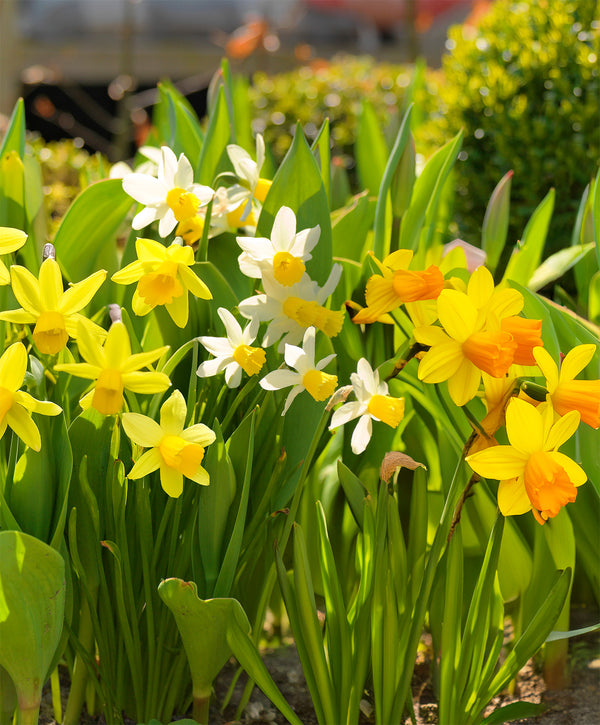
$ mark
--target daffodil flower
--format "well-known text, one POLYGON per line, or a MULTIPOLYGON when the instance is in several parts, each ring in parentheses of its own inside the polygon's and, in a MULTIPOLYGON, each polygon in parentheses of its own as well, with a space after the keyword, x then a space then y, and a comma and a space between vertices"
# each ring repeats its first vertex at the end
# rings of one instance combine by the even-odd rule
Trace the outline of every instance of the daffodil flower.
POLYGON ((211 377, 225 370, 225 381, 229 388, 239 387, 242 370, 250 376, 259 373, 266 360, 266 353, 262 348, 250 346, 257 336, 259 324, 258 320, 251 321, 243 331, 237 321, 227 309, 218 307, 218 313, 226 329, 227 337, 203 336, 196 338, 215 358, 201 363, 197 370, 198 377, 211 377))
POLYGON ((358 422, 352 434, 351 443, 352 451, 356 454, 360 454, 366 449, 372 434, 372 420, 381 421, 393 428, 398 426, 404 415, 404 399, 390 396, 387 383, 379 380, 379 373, 373 370, 365 358, 361 358, 357 365, 357 372, 351 374, 351 382, 356 401, 345 403, 333 413, 329 429, 331 430, 358 418, 358 422))
POLYGON ((263 138, 261 134, 257 134, 256 141, 256 160, 255 162, 245 149, 234 144, 228 144, 227 152, 235 171, 235 175, 241 183, 230 187, 228 191, 229 202, 239 211, 238 227, 245 223, 252 210, 254 201, 264 202, 272 182, 259 176, 265 159, 265 147, 263 138))
MULTIPOLYGON (((9 254, 19 249, 25 244, 28 235, 24 232, 18 229, 10 227, 0 227, 0 255, 9 254)), ((6 285, 10 283, 10 274, 3 261, 0 259, 0 285, 6 285)))
POLYGON ((183 153, 178 159, 170 148, 163 146, 161 150, 162 154, 158 169, 158 178, 142 173, 132 173, 124 176, 122 184, 126 193, 145 207, 134 218, 132 222, 133 229, 141 229, 155 221, 159 221, 159 235, 164 238, 171 233, 178 223, 197 214, 199 208, 207 204, 213 198, 214 192, 210 187, 194 183, 191 164, 183 153))
POLYGON ((322 372, 324 368, 335 358, 335 354, 330 354, 315 364, 315 327, 308 327, 304 335, 302 348, 289 344, 285 344, 285 362, 288 368, 294 368, 296 372, 284 369, 272 371, 259 381, 263 389, 273 391, 292 386, 284 405, 282 416, 286 413, 294 399, 305 389, 317 401, 322 401, 331 397, 337 385, 337 376, 322 372))
POLYGON ((18 302, 22 305, 21 309, 0 312, 0 319, 17 324, 35 324, 33 332, 33 341, 40 352, 46 354, 56 354, 65 347, 70 337, 77 338, 79 326, 83 325, 100 337, 104 337, 104 331, 79 313, 91 300, 102 284, 106 276, 106 271, 99 270, 84 280, 72 285, 65 291, 59 266, 55 259, 49 257, 42 262, 39 273, 39 280, 26 268, 14 265, 11 268, 11 280, 13 292, 18 302))
POLYGON ((444 276, 438 267, 434 265, 423 271, 416 271, 407 269, 414 255, 411 250, 401 249, 389 255, 381 262, 373 256, 373 260, 380 270, 381 274, 372 275, 367 282, 365 294, 366 302, 366 307, 360 310, 353 318, 353 322, 357 324, 372 323, 403 304, 420 301, 436 299, 444 287, 444 276))
POLYGON ((114 322, 111 326, 103 346, 81 323, 78 332, 78 349, 85 363, 67 363, 55 365, 55 370, 62 371, 78 377, 96 381, 91 391, 82 397, 79 403, 84 410, 91 406, 104 415, 113 415, 120 412, 124 403, 123 390, 129 390, 135 393, 151 394, 164 392, 171 384, 167 375, 159 372, 142 370, 158 359, 168 350, 168 345, 149 352, 132 354, 129 336, 123 322, 114 322))
POLYGON ((446 289, 438 297, 438 316, 443 329, 436 326, 415 327, 414 335, 417 342, 431 346, 421 360, 418 370, 419 379, 427 383, 438 383, 447 380, 449 394, 456 405, 463 406, 474 397, 480 385, 482 371, 494 377, 504 377, 513 363, 517 344, 510 333, 497 329, 485 327, 486 318, 469 295, 459 291, 446 289))
POLYGON ((123 427, 128 437, 139 446, 149 449, 136 461, 127 477, 134 481, 159 469, 161 486, 170 497, 177 498, 183 493, 183 477, 187 478, 201 485, 209 485, 209 473, 200 465, 204 456, 205 447, 214 442, 216 436, 214 432, 204 424, 197 424, 184 429, 187 410, 185 401, 180 391, 176 389, 162 406, 160 413, 160 424, 148 417, 137 413, 123 413, 122 418, 123 427))
POLYGON ((545 377, 547 390, 553 406, 557 413, 564 415, 570 411, 577 410, 581 416, 581 420, 595 429, 600 428, 600 380, 578 380, 574 379, 591 360, 598 347, 593 344, 578 345, 566 354, 563 360, 559 371, 558 367, 548 352, 540 347, 534 348, 533 355, 542 373, 545 377))
POLYGON ((305 262, 312 258, 310 253, 317 243, 320 235, 320 226, 316 226, 296 233, 296 216, 290 208, 282 206, 275 217, 271 234, 271 238, 237 237, 237 242, 243 251, 238 260, 242 273, 253 278, 260 278, 265 270, 271 271, 276 281, 285 286, 290 286, 300 281, 305 271, 305 262))
POLYGON ((499 480, 498 505, 503 515, 518 515, 532 510, 537 521, 542 525, 549 518, 556 516, 561 508, 576 498, 576 488, 587 480, 586 474, 578 464, 557 449, 573 435, 580 422, 579 412, 572 410, 554 422, 555 414, 551 403, 547 402, 536 407, 522 400, 514 398, 509 403, 506 412, 506 429, 510 445, 498 445, 470 455, 465 459, 473 470, 481 476, 499 480))
POLYGON ((0 358, 0 437, 4 436, 7 426, 28 446, 38 452, 41 448, 41 439, 39 431, 31 417, 31 412, 52 416, 60 414, 63 410, 53 402, 39 401, 20 389, 23 383, 27 368, 27 353, 23 343, 17 342, 8 347, 0 358))
POLYGON ((138 283, 132 299, 132 307, 135 314, 141 316, 146 315, 157 306, 163 305, 177 326, 183 327, 187 324, 189 312, 188 291, 198 298, 211 299, 212 295, 207 287, 190 268, 195 262, 192 248, 175 242, 168 247, 154 240, 138 238, 136 244, 137 260, 113 275, 112 281, 122 284, 138 283))
POLYGON ((261 322, 270 321, 261 345, 268 347, 282 338, 277 349, 283 353, 285 343, 295 344, 301 341, 307 327, 314 326, 330 337, 336 336, 343 326, 344 312, 340 310, 330 310, 324 307, 324 303, 336 287, 341 275, 341 265, 334 265, 328 279, 322 289, 304 273, 300 281, 290 286, 284 286, 278 283, 272 275, 267 272, 263 274, 263 285, 265 293, 245 299, 238 306, 241 315, 249 319, 256 319, 261 322))

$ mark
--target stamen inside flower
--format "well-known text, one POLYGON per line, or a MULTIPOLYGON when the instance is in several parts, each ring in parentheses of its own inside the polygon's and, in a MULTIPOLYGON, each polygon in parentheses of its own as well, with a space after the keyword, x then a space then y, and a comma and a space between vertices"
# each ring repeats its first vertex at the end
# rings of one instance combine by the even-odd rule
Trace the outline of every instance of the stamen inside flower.
POLYGON ((394 428, 396 428, 404 416, 404 410, 405 404, 403 398, 394 398, 390 396, 378 395, 373 395, 368 402, 367 409, 370 414, 379 420, 394 428))
POLYGON ((395 270, 392 283, 394 291, 400 300, 404 303, 430 299, 437 299, 444 287, 444 277, 438 267, 432 265, 425 271, 395 270))
POLYGON ((556 516, 562 507, 576 499, 577 489, 570 480, 566 471, 545 451, 537 451, 530 455, 524 471, 524 480, 526 491, 534 510, 539 512, 543 520, 556 516))
POLYGON ((305 265, 301 259, 292 255, 288 252, 277 252, 273 258, 274 277, 281 284, 285 286, 290 286, 300 281, 305 271, 305 265))
POLYGON ((162 439, 159 445, 159 451, 166 465, 178 471, 188 478, 194 475, 197 471, 204 456, 204 448, 200 445, 184 440, 180 436, 166 435, 162 439))
POLYGON ((100 372, 94 392, 91 405, 103 415, 113 415, 117 413, 121 410, 123 402, 123 384, 120 370, 110 369, 105 369, 100 372))
POLYGON ((500 378, 507 374, 508 370, 513 362, 517 344, 510 333, 500 331, 485 331, 475 333, 468 337, 462 345, 463 355, 472 362, 476 367, 494 377, 500 378))
POLYGON ((343 325, 344 317, 343 311, 335 311, 329 310, 321 306, 314 300, 309 301, 293 296, 289 296, 283 304, 283 312, 301 326, 306 328, 311 326, 315 327, 330 337, 336 336, 340 331, 343 325))
POLYGON ((316 369, 312 369, 305 373, 302 380, 304 387, 316 401, 322 401, 328 399, 333 393, 337 385, 337 376, 325 373, 316 369))
POLYGON ((14 398, 14 393, 4 387, 0 387, 0 425, 8 411, 12 406, 14 398))
POLYGON ((168 260, 164 260, 156 272, 147 274, 141 277, 139 281, 137 290, 139 295, 150 305, 161 305, 170 304, 174 298, 182 295, 185 290, 177 278, 177 263, 168 260))
POLYGON ((33 333, 33 339, 35 344, 39 351, 45 354, 56 354, 65 347, 68 341, 69 337, 65 327, 64 317, 61 313, 54 311, 44 311, 38 318, 33 333))
POLYGON ((501 329, 505 332, 511 334, 517 345, 514 357, 514 363, 522 365, 535 365, 536 363, 533 353, 533 348, 539 346, 543 346, 541 335, 542 320, 528 319, 517 316, 510 316, 501 320, 501 329))
POLYGON ((259 202, 264 202, 268 192, 272 184, 272 181, 264 178, 259 178, 254 191, 253 195, 259 202))
POLYGON ((266 360, 266 353, 264 349, 257 347, 253 347, 243 344, 236 346, 233 352, 233 359, 249 376, 256 374, 260 371, 266 360))
POLYGON ((562 416, 571 410, 578 410, 581 416, 581 420, 595 429, 600 428, 600 380, 570 380, 560 384, 551 396, 554 410, 562 416))
POLYGON ((177 221, 180 222, 191 217, 195 216, 200 205, 199 199, 192 193, 178 187, 172 189, 167 193, 166 202, 173 212, 177 221))

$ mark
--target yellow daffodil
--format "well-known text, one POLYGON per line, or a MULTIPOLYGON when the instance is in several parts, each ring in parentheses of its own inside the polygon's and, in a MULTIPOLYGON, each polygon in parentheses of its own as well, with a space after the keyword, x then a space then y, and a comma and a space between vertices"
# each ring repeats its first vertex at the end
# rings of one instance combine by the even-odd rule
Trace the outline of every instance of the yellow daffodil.
MULTIPOLYGON (((18 229, 9 227, 0 227, 0 255, 9 254, 19 249, 24 245, 28 235, 24 232, 18 229)), ((10 275, 4 263, 0 259, 0 285, 7 285, 10 281, 10 275)))
POLYGON ((539 346, 534 349, 533 354, 538 365, 546 379, 546 387, 554 408, 560 415, 565 415, 568 411, 577 410, 581 414, 581 420, 595 429, 600 428, 600 380, 578 380, 574 379, 591 360, 598 347, 593 344, 578 345, 568 353, 563 360, 559 371, 558 367, 548 352, 539 346))
POLYGON ((82 363, 68 363, 56 365, 54 370, 66 372, 77 377, 96 381, 92 390, 81 398, 80 405, 83 409, 93 407, 104 415, 112 415, 121 411, 123 404, 123 390, 129 390, 135 393, 150 394, 164 392, 171 384, 168 376, 163 373, 152 371, 141 371, 159 358, 168 350, 168 346, 144 353, 132 354, 129 336, 123 322, 114 322, 110 328, 103 346, 81 323, 78 332, 78 344, 79 352, 86 362, 82 363))
POLYGON ((517 515, 532 510, 537 521, 542 525, 547 519, 557 515, 561 507, 576 500, 576 488, 588 479, 581 467, 557 449, 573 435, 579 425, 580 417, 578 411, 572 411, 555 421, 554 409, 550 403, 543 403, 537 407, 514 397, 508 404, 506 415, 506 429, 510 445, 494 446, 468 456, 466 460, 474 471, 482 476, 499 480, 498 505, 504 516, 517 515))
POLYGON ((65 347, 70 336, 76 339, 78 327, 82 324, 101 337, 105 336, 103 330, 78 313, 91 301, 106 277, 106 271, 99 270, 81 282, 71 285, 65 292, 59 266, 55 259, 49 257, 40 265, 39 280, 26 268, 19 266, 11 266, 11 280, 13 292, 18 302, 22 305, 21 309, 0 312, 0 319, 17 324, 35 324, 33 332, 33 341, 40 352, 46 354, 56 354, 65 347))
POLYGON ((414 255, 411 250, 401 249, 389 255, 381 262, 373 256, 373 260, 382 272, 369 277, 365 290, 366 306, 352 319, 355 324, 371 323, 377 321, 381 316, 395 309, 403 304, 426 300, 436 299, 444 287, 444 276, 438 267, 434 265, 423 271, 416 271, 407 269, 414 255))
POLYGON ((137 479, 159 469, 162 488, 170 497, 179 497, 183 490, 183 476, 201 485, 209 485, 209 474, 201 465, 205 447, 215 441, 215 433, 204 424, 196 424, 184 430, 187 409, 182 393, 176 389, 162 406, 160 414, 160 425, 149 417, 135 413, 124 413, 122 417, 123 428, 130 439, 138 445, 148 449, 136 462, 128 475, 129 479, 137 479))
POLYGON ((190 268, 194 263, 194 254, 191 246, 183 246, 175 242, 168 247, 149 239, 137 238, 136 243, 137 261, 133 262, 112 276, 113 281, 122 284, 138 283, 133 296, 132 307, 136 315, 144 316, 157 306, 163 305, 177 326, 183 327, 187 324, 189 312, 188 291, 198 298, 211 299, 212 295, 207 287, 190 268))
POLYGON ((32 449, 39 451, 41 447, 41 440, 39 431, 31 417, 31 412, 54 416, 63 411, 59 406, 51 402, 37 400, 27 393, 19 389, 23 383, 27 368, 27 353, 23 343, 17 342, 8 347, 0 358, 0 437, 4 435, 7 425, 32 449))

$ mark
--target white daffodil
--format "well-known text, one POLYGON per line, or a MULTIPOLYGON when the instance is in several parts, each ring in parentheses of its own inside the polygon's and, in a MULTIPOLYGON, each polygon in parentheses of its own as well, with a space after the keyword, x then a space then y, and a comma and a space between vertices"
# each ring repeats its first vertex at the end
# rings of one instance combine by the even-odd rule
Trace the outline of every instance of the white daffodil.
POLYGON ((240 385, 242 369, 249 375, 257 374, 265 363, 266 353, 262 348, 250 346, 257 336, 259 320, 252 320, 243 331, 237 321, 227 309, 218 307, 218 313, 226 329, 227 337, 201 336, 196 338, 215 358, 201 363, 197 370, 197 375, 201 377, 211 377, 225 370, 225 382, 231 389, 240 385))
POLYGON ((378 372, 373 370, 366 358, 361 358, 358 363, 356 372, 351 375, 352 388, 357 401, 346 403, 334 412, 329 429, 331 430, 358 418, 358 422, 352 434, 351 443, 352 451, 356 454, 362 453, 366 449, 372 434, 372 420, 382 421, 393 428, 397 427, 404 415, 404 399, 390 397, 387 382, 380 382, 378 372))
POLYGON ((183 153, 178 159, 170 148, 163 145, 161 158, 158 168, 158 178, 139 172, 126 175, 123 179, 123 188, 127 194, 146 207, 133 218, 132 227, 137 230, 141 229, 155 221, 159 220, 159 235, 165 237, 171 233, 178 223, 196 215, 200 207, 206 205, 213 198, 214 192, 210 187, 194 183, 192 166, 183 153))
POLYGON ((253 207, 253 201, 263 202, 268 192, 272 182, 259 176, 265 159, 265 147, 263 138, 261 134, 257 134, 256 141, 256 161, 254 161, 248 152, 239 146, 232 144, 227 145, 227 152, 234 168, 235 174, 240 183, 233 185, 228 191, 229 198, 239 212, 239 222, 236 226, 243 226, 253 207))
POLYGON ((282 338, 278 347, 278 352, 283 352, 285 343, 294 344, 300 342, 307 327, 314 326, 330 337, 336 336, 342 328, 344 317, 344 310, 330 310, 322 306, 334 290, 340 278, 342 269, 340 265, 334 265, 328 280, 322 288, 305 273, 297 283, 287 287, 279 284, 269 272, 263 273, 263 285, 265 293, 245 299, 238 306, 241 315, 249 319, 270 322, 262 342, 263 347, 268 347, 282 338))
POLYGON ((320 232, 319 225, 296 233, 296 216, 290 208, 282 206, 275 217, 270 238, 237 237, 237 242, 243 251, 238 260, 242 273, 249 277, 260 278, 265 270, 271 270, 277 282, 285 286, 290 286, 300 281, 305 271, 304 262, 312 258, 310 253, 319 240, 320 232))
POLYGON ((288 344, 285 345, 285 362, 289 368, 294 368, 296 372, 288 369, 276 370, 267 374, 259 383, 263 389, 272 391, 293 386, 286 399, 282 415, 285 415, 291 404, 298 394, 305 390, 317 401, 327 400, 333 393, 337 384, 337 376, 321 372, 335 357, 335 354, 330 354, 315 364, 315 337, 316 331, 314 327, 308 327, 304 335, 303 342, 303 348, 288 344))
MULTIPOLYGON (((155 176, 162 157, 161 149, 149 146, 143 146, 138 149, 139 154, 147 159, 137 166, 135 170, 137 173, 141 173, 145 175, 155 176)), ((109 173, 109 178, 123 178, 132 173, 133 169, 129 164, 123 161, 120 161, 111 166, 109 173)))

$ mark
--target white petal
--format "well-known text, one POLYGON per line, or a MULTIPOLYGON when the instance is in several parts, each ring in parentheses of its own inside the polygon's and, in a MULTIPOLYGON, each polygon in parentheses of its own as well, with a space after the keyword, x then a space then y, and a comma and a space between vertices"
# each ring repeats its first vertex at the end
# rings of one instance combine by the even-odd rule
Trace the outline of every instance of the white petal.
POLYGON ((292 245, 290 249, 289 248, 290 253, 305 260, 311 259, 311 252, 318 242, 320 237, 320 226, 318 225, 312 228, 303 230, 297 233, 292 245))
POLYGON ((256 153, 257 161, 256 159, 257 172, 260 172, 265 159, 265 145, 263 137, 261 134, 257 134, 256 139, 256 153))
POLYGON ((234 349, 228 338, 208 336, 202 336, 196 339, 204 346, 209 353, 216 356, 231 356, 234 349))
POLYGON ((333 267, 328 279, 318 295, 317 301, 321 304, 333 293, 340 279, 342 272, 342 266, 336 263, 333 267))
POLYGON ((236 362, 231 362, 225 369, 225 379, 226 383, 230 388, 234 388, 238 387, 241 381, 242 369, 236 362))
POLYGON ((145 207, 133 218, 132 223, 132 228, 135 230, 139 230, 144 228, 158 219, 158 214, 156 209, 152 207, 145 207))
POLYGON ((233 347, 242 344, 242 330, 240 325, 230 311, 220 306, 217 311, 225 327, 229 341, 230 341, 233 347))
POLYGON ((177 221, 172 210, 169 208, 164 215, 160 220, 159 225, 159 235, 164 238, 170 234, 177 225, 177 221))
POLYGON ((283 388, 295 385, 300 385, 302 382, 302 377, 299 373, 288 370, 281 369, 270 372, 265 377, 260 380, 261 387, 266 390, 279 390, 283 388))
POLYGON ((161 149, 162 156, 161 163, 158 170, 158 180, 170 189, 175 186, 174 181, 175 174, 177 170, 177 158, 174 152, 167 146, 162 146, 161 149))
POLYGON ((285 349, 284 356, 285 362, 288 367, 295 368, 299 370, 298 365, 299 361, 301 364, 302 359, 306 357, 305 353, 303 349, 295 345, 286 344, 285 349))
POLYGON ((282 413, 282 416, 286 414, 290 406, 294 400, 305 388, 299 385, 293 388, 289 393, 286 399, 282 413))
POLYGON ((218 357, 201 363, 197 370, 197 375, 200 377, 211 377, 218 374, 224 370, 227 365, 231 363, 231 358, 223 357, 218 357))
POLYGON ((371 437, 372 431, 372 422, 370 416, 364 414, 359 420, 352 435, 351 442, 352 451, 356 454, 362 453, 367 447, 371 437))
POLYGON ((274 248, 279 251, 289 251, 292 245, 296 232, 296 218, 294 212, 288 207, 282 206, 279 210, 274 220, 271 234, 271 238, 274 248))
POLYGON ((193 183, 193 170, 189 161, 183 153, 181 153, 177 163, 177 167, 173 179, 174 186, 187 190, 193 183))
POLYGON ((244 237, 238 236, 236 239, 239 246, 249 256, 256 261, 261 261, 272 260, 275 250, 270 240, 266 238, 260 238, 244 237))
POLYGON ((344 404, 333 413, 329 428, 330 430, 345 424, 358 417, 364 413, 364 406, 360 403, 356 401, 344 404))
POLYGON ((155 205, 165 200, 165 190, 162 184, 156 178, 140 173, 132 173, 124 177, 122 182, 123 188, 126 193, 137 201, 146 205, 155 205))
POLYGON ((336 356, 336 354, 334 353, 327 356, 317 363, 315 367, 319 371, 324 369, 336 356))

